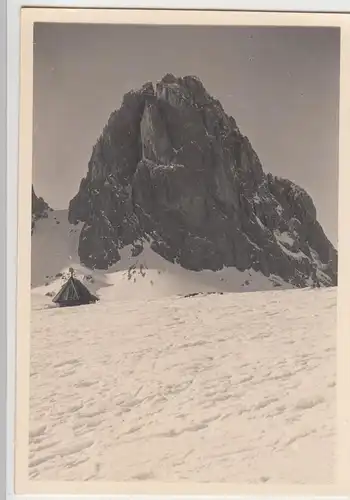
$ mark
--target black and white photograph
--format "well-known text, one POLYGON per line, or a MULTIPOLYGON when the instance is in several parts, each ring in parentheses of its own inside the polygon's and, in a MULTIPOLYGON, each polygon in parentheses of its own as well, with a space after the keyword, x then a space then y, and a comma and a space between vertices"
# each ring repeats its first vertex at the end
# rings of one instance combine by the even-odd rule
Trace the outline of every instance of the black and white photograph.
POLYGON ((336 355, 338 259, 338 204, 340 29, 336 27, 299 26, 185 25, 35 22, 33 38, 33 129, 32 147, 30 391, 28 451, 28 477, 33 482, 207 483, 293 485, 332 484, 336 478, 336 355))

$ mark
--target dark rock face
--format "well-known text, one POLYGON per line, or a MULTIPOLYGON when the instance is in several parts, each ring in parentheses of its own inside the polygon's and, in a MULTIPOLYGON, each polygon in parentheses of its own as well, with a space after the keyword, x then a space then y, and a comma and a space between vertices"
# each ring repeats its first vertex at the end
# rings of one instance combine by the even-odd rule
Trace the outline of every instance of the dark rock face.
POLYGON ((48 212, 51 210, 48 204, 41 197, 37 197, 34 190, 33 185, 32 187, 32 234, 34 229, 36 221, 42 218, 46 218, 48 216, 48 212))
POLYGON ((155 87, 150 83, 145 84, 140 90, 126 94, 120 109, 112 113, 107 124, 93 149, 86 178, 82 180, 79 191, 70 203, 69 218, 71 223, 84 222, 79 245, 79 253, 82 263, 91 268, 106 269, 120 259, 118 249, 130 244, 139 245, 147 239, 155 252, 187 269, 198 271, 203 269, 218 270, 225 266, 243 270, 251 268, 267 276, 276 275, 295 286, 302 287, 312 284, 335 285, 337 281, 337 252, 326 237, 316 217, 316 210, 311 198, 304 190, 288 180, 274 177, 264 173, 258 157, 247 138, 241 134, 234 119, 225 113, 220 103, 210 96, 197 78, 189 76, 182 78, 166 75, 155 87))

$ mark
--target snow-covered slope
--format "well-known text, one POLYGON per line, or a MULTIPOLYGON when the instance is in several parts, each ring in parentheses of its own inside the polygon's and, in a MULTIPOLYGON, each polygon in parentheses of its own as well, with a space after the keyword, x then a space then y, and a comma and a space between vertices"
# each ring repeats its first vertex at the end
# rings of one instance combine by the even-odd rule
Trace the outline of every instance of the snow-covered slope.
POLYGON ((66 273, 69 267, 74 267, 77 277, 84 280, 90 289, 106 300, 110 299, 125 300, 140 298, 162 297, 172 295, 182 295, 205 292, 237 292, 267 290, 271 290, 277 287, 292 288, 276 276, 265 277, 261 273, 250 270, 241 272, 234 268, 228 268, 215 272, 207 270, 198 272, 186 270, 179 265, 171 263, 152 251, 149 244, 144 243, 144 249, 140 255, 134 256, 134 249, 130 246, 120 250, 121 260, 106 272, 98 270, 93 271, 81 265, 77 253, 78 243, 81 225, 69 225, 66 210, 49 212, 48 217, 37 222, 32 237, 32 289, 35 294, 50 296, 57 292, 62 284, 62 274, 66 273))
POLYGON ((44 285, 52 281, 57 277, 56 275, 68 267, 78 265, 79 259, 77 255, 77 249, 80 232, 80 225, 69 225, 68 219, 67 210, 62 210, 48 212, 47 217, 36 221, 31 240, 31 282, 32 288, 44 285))
MULTIPOLYGON (((29 468, 30 478, 38 480, 178 481, 211 482, 331 483, 334 479, 335 451, 336 287, 311 290, 307 289, 188 297, 165 297, 161 299, 105 300, 94 305, 71 308, 45 308, 46 295, 33 294, 31 353, 30 445, 29 468)), ((137 274, 137 283, 145 280, 137 274)))
MULTIPOLYGON (((335 404, 336 288, 287 290, 288 284, 252 271, 240 272, 233 268, 217 271, 188 271, 163 259, 145 244, 142 253, 135 255, 135 247, 121 249, 121 261, 107 272, 91 270, 79 264, 77 249, 81 227, 69 225, 66 211, 48 213, 48 218, 37 220, 32 237, 32 296, 30 434, 29 472, 32 479, 52 480, 165 481, 323 483, 333 481, 335 458, 335 404), (70 266, 101 299, 97 304, 70 308, 55 308, 50 299, 62 284, 62 275, 70 266), (255 290, 257 293, 228 293, 255 290)), ((284 234, 280 234, 281 243, 289 244, 284 234)))

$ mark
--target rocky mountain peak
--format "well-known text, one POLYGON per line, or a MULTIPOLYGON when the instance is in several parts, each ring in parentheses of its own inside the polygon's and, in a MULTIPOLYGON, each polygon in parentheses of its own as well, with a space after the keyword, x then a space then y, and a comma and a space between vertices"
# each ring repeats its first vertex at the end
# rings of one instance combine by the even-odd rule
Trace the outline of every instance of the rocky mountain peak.
POLYGON ((315 283, 334 285, 337 280, 337 253, 320 226, 313 201, 306 191, 289 180, 278 178, 264 172, 258 157, 247 137, 241 134, 234 119, 226 114, 220 102, 211 96, 198 78, 191 76, 180 78, 168 73, 155 86, 150 82, 124 96, 121 107, 112 113, 93 149, 86 176, 81 182, 79 191, 70 203, 69 218, 72 223, 84 222, 80 238, 79 255, 82 263, 91 268, 106 269, 119 260, 119 249, 130 244, 142 246, 142 241, 148 240, 155 252, 187 269, 198 271, 204 269, 217 270, 223 267, 235 267, 241 270, 252 268, 266 276, 275 275, 296 286, 305 286, 315 283))
POLYGON ((46 218, 48 215, 48 213, 51 209, 47 203, 46 203, 42 197, 38 197, 35 192, 33 185, 32 188, 32 233, 33 231, 35 226, 35 222, 40 219, 42 218, 46 218))

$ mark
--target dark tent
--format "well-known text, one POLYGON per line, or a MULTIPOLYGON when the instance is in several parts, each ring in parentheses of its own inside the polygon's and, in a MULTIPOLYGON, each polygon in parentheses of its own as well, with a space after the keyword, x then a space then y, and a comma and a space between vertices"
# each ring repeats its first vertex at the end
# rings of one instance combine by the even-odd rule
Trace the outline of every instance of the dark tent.
POLYGON ((96 296, 92 295, 89 291, 83 284, 83 283, 74 277, 71 271, 71 276, 52 300, 52 301, 60 306, 71 306, 84 305, 88 304, 93 303, 99 300, 96 296))

